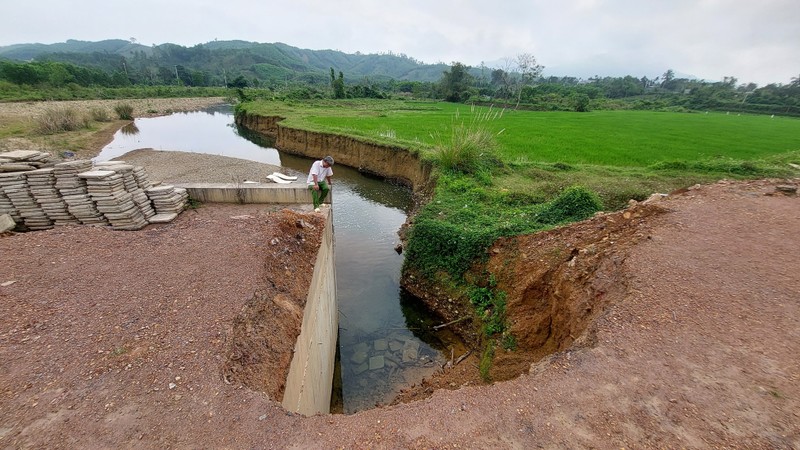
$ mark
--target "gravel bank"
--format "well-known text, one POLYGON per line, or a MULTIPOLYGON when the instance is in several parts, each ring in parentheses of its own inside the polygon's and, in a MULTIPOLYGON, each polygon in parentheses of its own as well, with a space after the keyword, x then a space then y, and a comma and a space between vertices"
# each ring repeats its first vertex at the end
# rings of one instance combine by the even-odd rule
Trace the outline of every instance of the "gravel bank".
POLYGON ((291 175, 298 175, 298 182, 304 181, 304 174, 278 166, 241 159, 207 154, 186 152, 160 151, 149 149, 139 149, 127 153, 115 159, 125 161, 131 164, 144 167, 147 171, 152 181, 159 181, 167 183, 234 183, 246 181, 257 181, 263 183, 269 183, 265 176, 277 171, 291 175))

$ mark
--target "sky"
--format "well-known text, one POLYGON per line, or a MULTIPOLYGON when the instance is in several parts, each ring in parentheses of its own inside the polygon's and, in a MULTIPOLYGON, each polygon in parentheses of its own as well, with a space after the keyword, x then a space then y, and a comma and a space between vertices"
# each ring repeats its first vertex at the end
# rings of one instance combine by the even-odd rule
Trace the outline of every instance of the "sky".
POLYGON ((671 68, 678 76, 717 81, 733 76, 740 83, 787 84, 800 75, 800 3, 796 0, 373 0, 191 0, 139 0, 132 2, 101 0, 0 0, 0 46, 24 43, 56 43, 72 39, 92 41, 108 39, 132 39, 143 45, 170 43, 191 46, 217 40, 241 40, 266 43, 279 42, 306 49, 331 49, 347 52, 404 54, 426 63, 439 62, 505 68, 510 61, 525 53, 534 55, 547 76, 626 76, 656 78, 671 68))

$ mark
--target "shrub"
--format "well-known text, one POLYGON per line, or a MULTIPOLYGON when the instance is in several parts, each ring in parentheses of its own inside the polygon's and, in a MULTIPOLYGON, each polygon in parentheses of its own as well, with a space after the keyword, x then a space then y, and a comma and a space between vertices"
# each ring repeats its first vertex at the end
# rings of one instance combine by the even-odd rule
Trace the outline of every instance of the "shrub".
POLYGON ((108 112, 105 108, 93 108, 90 113, 92 120, 98 122, 109 122, 111 119, 108 112))
POLYGON ((133 106, 127 103, 121 103, 114 106, 114 110, 120 119, 125 120, 133 120, 133 106))
POLYGON ((602 210, 602 203, 598 196, 593 192, 581 186, 574 186, 567 189, 551 202, 547 203, 537 215, 537 220, 542 223, 553 224, 583 220, 591 216, 596 212, 602 210))
POLYGON ((37 130, 43 134, 53 134, 68 131, 72 131, 88 127, 88 120, 85 116, 79 115, 73 108, 61 108, 57 107, 47 109, 42 115, 37 118, 37 130))
POLYGON ((432 276, 439 270, 447 271, 454 279, 460 279, 475 259, 485 255, 485 250, 496 238, 494 231, 474 230, 465 230, 458 225, 434 219, 422 218, 417 221, 411 231, 406 261, 410 261, 426 275, 432 276))

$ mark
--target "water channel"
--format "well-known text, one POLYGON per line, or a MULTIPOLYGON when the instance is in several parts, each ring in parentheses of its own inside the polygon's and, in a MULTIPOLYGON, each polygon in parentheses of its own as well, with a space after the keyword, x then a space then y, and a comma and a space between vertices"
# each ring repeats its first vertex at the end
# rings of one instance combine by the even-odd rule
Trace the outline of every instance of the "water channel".
MULTIPOLYGON (((401 389, 417 383, 437 370, 450 355, 451 334, 429 332, 435 320, 400 288, 399 281, 403 257, 394 250, 398 231, 413 204, 409 190, 360 173, 356 169, 335 164, 332 195, 339 316, 339 351, 331 412, 350 413, 389 403, 401 389)), ((136 119, 133 125, 119 131, 95 160, 102 161, 120 157, 130 151, 141 148, 215 154, 277 165, 306 174, 313 160, 279 152, 259 136, 238 128, 234 123, 231 106, 225 106, 197 112, 179 113, 161 117, 136 119)))

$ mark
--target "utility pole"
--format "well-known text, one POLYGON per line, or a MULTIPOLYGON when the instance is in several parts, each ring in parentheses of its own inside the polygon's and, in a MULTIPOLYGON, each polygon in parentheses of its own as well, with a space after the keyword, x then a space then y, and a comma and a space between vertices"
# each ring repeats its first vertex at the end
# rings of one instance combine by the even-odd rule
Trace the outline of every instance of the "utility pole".
POLYGON ((180 77, 179 79, 177 65, 175 65, 175 71, 176 79, 180 84, 180 77))

